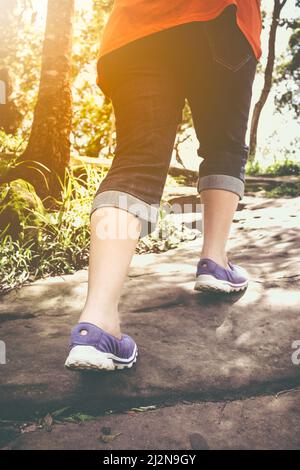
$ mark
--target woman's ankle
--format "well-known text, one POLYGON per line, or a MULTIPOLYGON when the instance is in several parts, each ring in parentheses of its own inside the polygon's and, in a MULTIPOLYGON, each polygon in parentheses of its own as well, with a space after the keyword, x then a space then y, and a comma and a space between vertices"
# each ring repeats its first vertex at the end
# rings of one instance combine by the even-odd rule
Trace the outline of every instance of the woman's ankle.
POLYGON ((119 316, 118 312, 113 313, 99 313, 99 311, 86 311, 84 309, 79 319, 79 322, 84 322, 91 323, 98 327, 102 329, 106 332, 120 339, 122 335, 120 325, 119 316))
POLYGON ((228 268, 228 259, 226 254, 218 254, 214 252, 208 251, 202 251, 201 255, 201 259, 210 259, 213 261, 226 269, 228 268))

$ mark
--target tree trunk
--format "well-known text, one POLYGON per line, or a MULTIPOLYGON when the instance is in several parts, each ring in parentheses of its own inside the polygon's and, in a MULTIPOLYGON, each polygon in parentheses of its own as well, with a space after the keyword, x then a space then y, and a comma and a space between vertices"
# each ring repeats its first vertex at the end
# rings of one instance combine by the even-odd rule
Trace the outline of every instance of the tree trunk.
POLYGON ((72 102, 70 82, 71 74, 72 41, 74 5, 74 0, 48 0, 47 22, 43 49, 41 75, 38 98, 28 145, 24 153, 20 158, 20 163, 18 171, 22 177, 33 184, 39 196, 43 198, 48 196, 60 199, 61 193, 60 181, 64 179, 65 171, 69 164, 70 156, 70 137, 72 118, 72 102))
POLYGON ((287 0, 274 0, 274 4, 272 16, 272 20, 270 30, 268 44, 268 54, 267 63, 264 76, 264 83, 262 91, 259 99, 255 105, 253 112, 250 130, 250 137, 249 160, 253 161, 255 157, 257 145, 257 133, 259 121, 261 114, 263 108, 266 102, 270 92, 272 86, 274 65, 275 61, 275 52, 276 34, 281 11, 285 4, 287 0))

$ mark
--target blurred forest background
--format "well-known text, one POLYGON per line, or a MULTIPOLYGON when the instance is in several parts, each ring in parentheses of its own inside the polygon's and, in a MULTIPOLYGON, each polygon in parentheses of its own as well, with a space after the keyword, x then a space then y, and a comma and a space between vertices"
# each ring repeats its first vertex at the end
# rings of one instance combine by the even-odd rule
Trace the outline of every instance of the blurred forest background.
MULTIPOLYGON (((111 103, 96 86, 96 62, 102 33, 113 4, 112 0, 0 0, 0 271, 0 293, 41 276, 69 273, 86 266, 89 246, 89 214, 92 198, 112 159, 115 143, 114 117, 111 103)), ((299 125, 300 101, 300 0, 262 0, 263 31, 262 36, 263 55, 258 66, 248 131, 250 154, 247 170, 249 176, 267 178, 287 177, 294 180, 292 187, 287 181, 267 195, 291 197, 300 195, 300 143, 299 125)), ((194 134, 189 107, 186 103, 173 154, 167 185, 182 185, 198 169, 197 140, 194 134)), ((174 227, 168 240, 159 241, 159 232, 140 241, 138 247, 141 252, 165 250, 176 246, 186 235, 174 227)), ((165 223, 163 212, 159 224, 165 223)))

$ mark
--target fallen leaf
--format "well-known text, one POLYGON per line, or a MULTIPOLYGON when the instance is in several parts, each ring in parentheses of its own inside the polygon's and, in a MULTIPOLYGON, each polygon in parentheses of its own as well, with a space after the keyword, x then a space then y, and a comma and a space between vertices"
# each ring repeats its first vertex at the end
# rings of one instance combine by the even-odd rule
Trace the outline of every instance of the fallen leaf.
POLYGON ((116 438, 122 434, 123 433, 115 433, 117 434, 101 435, 99 439, 104 443, 109 443, 116 439, 116 438))
POLYGON ((150 405, 152 406, 144 406, 143 408, 143 406, 135 408, 131 408, 130 412, 131 411, 140 412, 144 412, 154 410, 156 409, 156 406, 154 405, 150 405))
POLYGON ((51 415, 51 414, 48 413, 42 420, 41 422, 41 426, 45 429, 47 430, 45 431, 51 432, 52 430, 53 419, 51 415))
POLYGON ((22 428, 21 432, 22 434, 36 431, 39 427, 37 424, 31 424, 27 426, 23 428, 22 428))
POLYGON ((69 422, 81 423, 86 421, 90 421, 95 419, 95 417, 93 416, 82 413, 75 413, 70 416, 63 418, 64 421, 69 422))

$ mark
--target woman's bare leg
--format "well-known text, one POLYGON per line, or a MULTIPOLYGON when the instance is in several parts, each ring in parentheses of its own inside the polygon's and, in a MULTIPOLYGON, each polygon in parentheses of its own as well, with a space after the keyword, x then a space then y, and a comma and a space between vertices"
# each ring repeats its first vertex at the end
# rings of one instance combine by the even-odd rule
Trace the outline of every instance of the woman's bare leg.
POLYGON ((225 268, 227 268, 227 263, 226 246, 234 214, 238 204, 239 196, 232 192, 223 190, 213 189, 201 191, 201 199, 203 206, 203 216, 204 238, 201 258, 209 258, 211 259, 225 268))
POLYGON ((121 292, 128 270, 141 230, 141 222, 136 216, 124 210, 113 207, 101 207, 92 214, 91 221, 91 241, 89 267, 88 292, 86 302, 79 321, 82 322, 88 322, 100 327, 107 332, 119 338, 121 337, 121 333, 118 306, 121 292))

